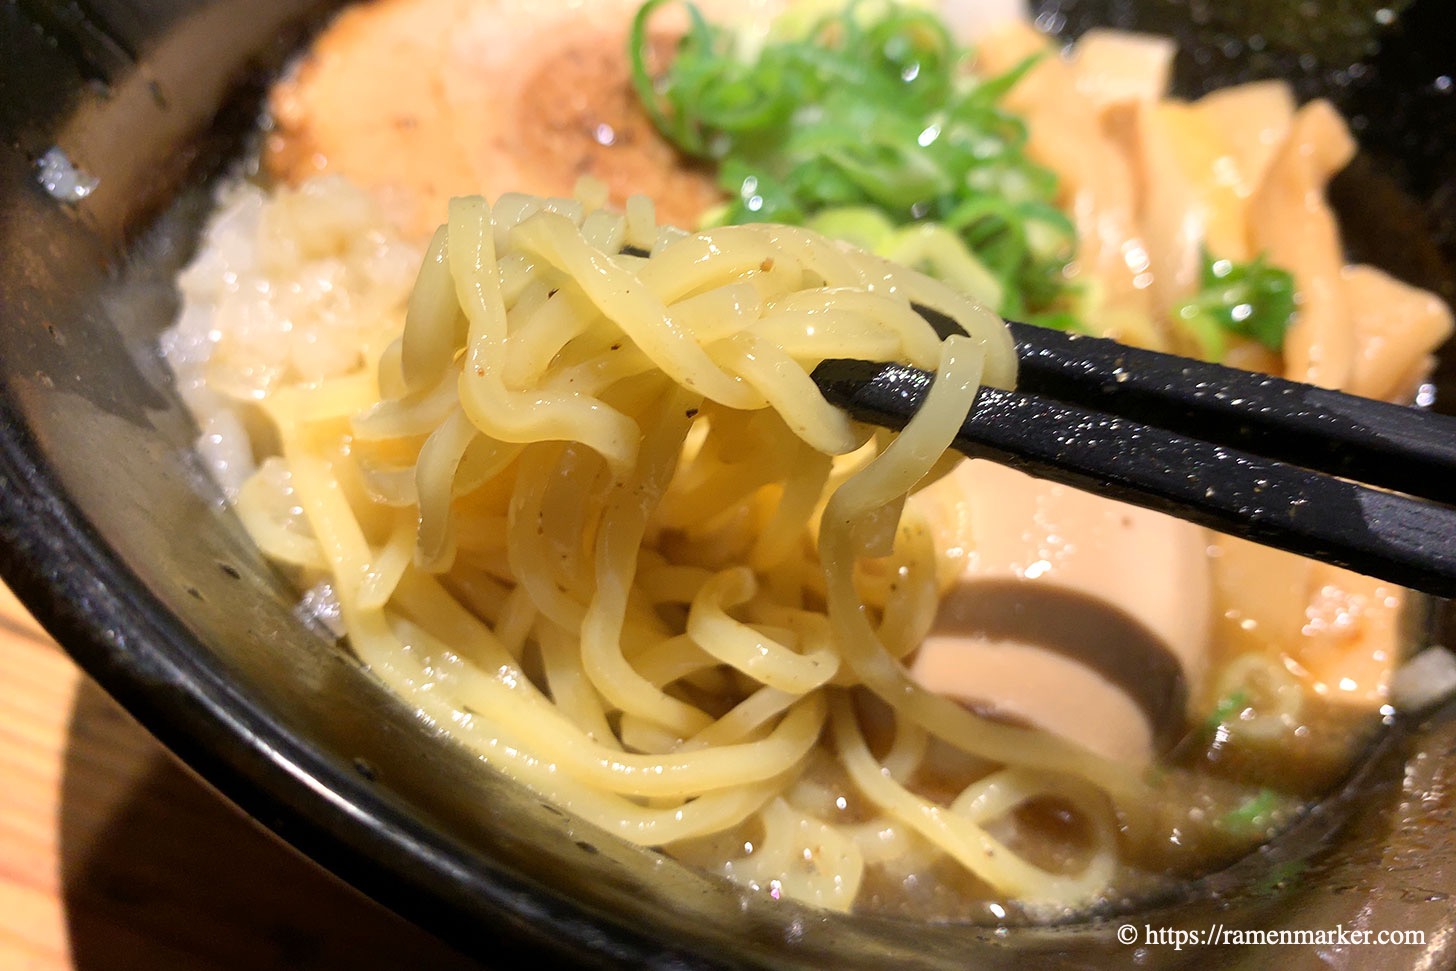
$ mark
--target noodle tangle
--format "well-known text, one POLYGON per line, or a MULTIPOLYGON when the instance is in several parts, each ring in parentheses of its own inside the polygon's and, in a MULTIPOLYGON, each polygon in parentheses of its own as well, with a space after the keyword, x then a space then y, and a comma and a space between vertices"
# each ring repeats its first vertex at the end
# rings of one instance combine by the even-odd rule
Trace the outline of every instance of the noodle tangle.
POLYGON ((1000 319, 939 283, 803 229, 754 224, 693 235, 655 226, 641 198, 623 216, 578 202, 507 195, 492 206, 479 197, 456 199, 426 252, 399 337, 354 372, 284 387, 261 402, 282 447, 238 490, 238 512, 265 553, 331 588, 351 647, 376 675, 460 743, 542 795, 619 837, 692 857, 695 842, 718 840, 739 848, 717 867, 738 880, 822 906, 848 910, 870 869, 948 857, 1003 897, 1056 907, 1085 903, 1106 886, 1117 861, 1112 807, 1136 790, 1126 771, 1036 730, 992 722, 914 685, 901 662, 931 627, 945 573, 909 494, 947 467, 942 459, 981 382, 1009 388, 1015 377, 1014 347, 1000 319), (924 410, 899 437, 858 426, 822 399, 808 374, 821 360, 846 357, 903 361, 938 373, 924 410), (1075 868, 1047 869, 1018 851, 1006 822, 1023 804, 1051 795, 1090 821, 1091 845, 1075 868), (954 798, 935 800, 912 783, 933 748, 959 750, 967 775, 954 798), (914 304, 952 316, 971 336, 941 342, 914 304))

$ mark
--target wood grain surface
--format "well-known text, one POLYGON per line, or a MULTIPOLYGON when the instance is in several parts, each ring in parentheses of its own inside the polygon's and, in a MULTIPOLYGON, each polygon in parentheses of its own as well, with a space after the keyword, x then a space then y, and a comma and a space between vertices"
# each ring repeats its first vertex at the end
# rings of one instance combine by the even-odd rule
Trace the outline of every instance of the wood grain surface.
POLYGON ((0 585, 0 971, 110 971, 192 969, 345 968, 469 969, 481 966, 368 900, 267 835, 230 804, 177 765, 161 746, 76 668, 6 589, 0 585))

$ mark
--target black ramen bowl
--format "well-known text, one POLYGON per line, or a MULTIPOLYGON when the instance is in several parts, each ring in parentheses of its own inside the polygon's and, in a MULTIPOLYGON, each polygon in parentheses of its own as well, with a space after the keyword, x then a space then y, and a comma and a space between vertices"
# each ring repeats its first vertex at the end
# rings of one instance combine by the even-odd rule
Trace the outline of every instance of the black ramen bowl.
MULTIPOLYGON (((176 307, 170 277, 192 252, 208 202, 207 183, 246 147, 266 83, 330 11, 319 0, 88 0, 76 4, 22 0, 0 5, 0 564, 6 581, 89 674, 206 780, 295 847, 400 913, 492 964, 547 957, 639 967, 1151 967, 1266 966, 1438 967, 1456 961, 1456 706, 1393 726, 1340 792, 1259 853, 1143 908, 1050 927, 964 926, 836 915, 754 897, 647 850, 628 846, 550 806, 425 730, 408 708, 294 612, 296 592, 256 551, 191 452, 195 429, 155 348, 176 307), (1197 948, 1142 943, 1143 926, 1187 929, 1423 931, 1425 944, 1197 948), (1123 924, 1138 928, 1138 944, 1118 941, 1123 924)), ((1353 256, 1456 299, 1456 66, 1445 0, 1399 3, 1125 2, 1055 4, 1041 10, 1041 26, 1072 36, 1096 22, 1173 33, 1185 43, 1176 74, 1183 93, 1258 76, 1289 77, 1303 96, 1331 96, 1352 120, 1364 152, 1332 189, 1353 256)), ((1437 380, 1437 406, 1456 404, 1456 355, 1448 355, 1437 380)))

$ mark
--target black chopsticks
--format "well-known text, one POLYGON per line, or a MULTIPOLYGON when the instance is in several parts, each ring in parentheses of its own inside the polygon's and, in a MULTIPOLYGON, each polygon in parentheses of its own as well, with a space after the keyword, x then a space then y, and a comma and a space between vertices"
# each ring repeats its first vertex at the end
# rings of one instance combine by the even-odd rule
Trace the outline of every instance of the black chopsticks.
MULTIPOLYGON (((1456 501, 1456 419, 1089 337, 1011 323, 1020 362, 1017 391, 982 388, 954 444, 967 455, 992 459, 1035 475, 1164 512, 1219 530, 1444 597, 1456 596, 1456 510, 1445 504, 1456 501)), ((825 398, 859 420, 894 428, 902 428, 920 406, 932 376, 913 367, 830 359, 812 373, 825 398)), ((940 329, 948 325, 932 311, 922 311, 940 329)))

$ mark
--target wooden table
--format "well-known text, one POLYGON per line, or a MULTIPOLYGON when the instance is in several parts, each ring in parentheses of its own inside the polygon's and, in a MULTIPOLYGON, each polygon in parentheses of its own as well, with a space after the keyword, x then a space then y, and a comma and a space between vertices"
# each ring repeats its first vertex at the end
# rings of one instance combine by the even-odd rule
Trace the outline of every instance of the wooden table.
POLYGON ((358 894, 261 831, 239 811, 178 766, 156 742, 74 666, 4 587, 0 585, 0 968, 4 971, 94 971, 304 968, 480 968, 473 962, 358 894))

